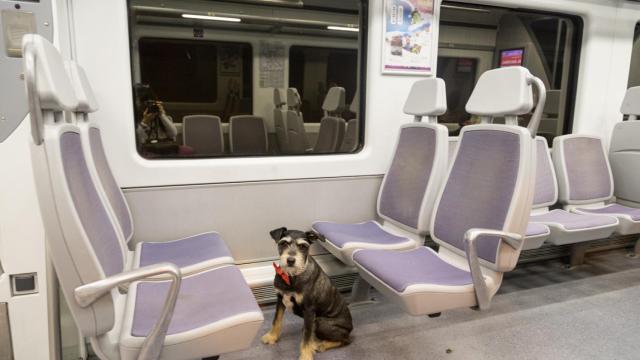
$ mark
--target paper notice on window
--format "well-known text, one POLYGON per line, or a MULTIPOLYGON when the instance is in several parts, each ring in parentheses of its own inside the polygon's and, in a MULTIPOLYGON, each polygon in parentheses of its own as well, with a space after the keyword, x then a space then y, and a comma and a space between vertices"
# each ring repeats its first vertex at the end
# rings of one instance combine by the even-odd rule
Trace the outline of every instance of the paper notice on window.
POLYGON ((284 83, 285 77, 285 47, 283 43, 275 42, 268 42, 264 41, 260 43, 260 56, 259 60, 260 74, 260 88, 281 88, 285 87, 284 83))
POLYGON ((434 67, 435 53, 434 47, 437 46, 436 29, 437 25, 437 9, 434 5, 434 0, 385 0, 384 9, 384 29, 382 69, 383 73, 395 74, 431 75, 434 67))

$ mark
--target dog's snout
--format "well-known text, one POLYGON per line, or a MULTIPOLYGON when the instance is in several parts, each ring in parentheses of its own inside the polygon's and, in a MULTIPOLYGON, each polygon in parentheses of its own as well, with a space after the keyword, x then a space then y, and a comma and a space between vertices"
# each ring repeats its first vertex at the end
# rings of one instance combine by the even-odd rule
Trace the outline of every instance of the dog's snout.
POLYGON ((288 257, 287 260, 287 265, 289 266, 293 266, 295 263, 295 257, 288 257))

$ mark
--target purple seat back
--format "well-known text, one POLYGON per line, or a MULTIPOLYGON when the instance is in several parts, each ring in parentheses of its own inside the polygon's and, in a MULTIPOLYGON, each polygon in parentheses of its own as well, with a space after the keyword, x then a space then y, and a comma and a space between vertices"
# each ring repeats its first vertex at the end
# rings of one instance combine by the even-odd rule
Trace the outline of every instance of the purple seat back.
MULTIPOLYGON (((531 204, 532 192, 532 184, 523 179, 531 176, 532 166, 531 162, 533 146, 532 140, 527 130, 511 126, 489 125, 473 125, 464 128, 460 138, 457 152, 447 180, 439 199, 433 220, 431 235, 436 242, 460 255, 464 256, 464 235, 471 228, 483 228, 513 232, 524 234, 531 204), (526 212, 521 207, 527 205, 526 212)), ((479 239, 477 244, 478 254, 484 264, 496 270, 506 269, 514 265, 520 252, 502 244, 499 238, 489 238, 479 239)))
POLYGON ((610 165, 601 139, 595 136, 577 135, 566 135, 554 138, 553 151, 553 158, 559 184, 559 199, 564 204, 584 204, 602 202, 610 199, 613 195, 613 180, 610 165))
POLYGON ((246 115, 231 116, 229 129, 230 147, 231 153, 242 155, 263 155, 268 153, 268 142, 266 126, 263 118, 258 116, 246 115))
POLYGON ((95 254, 106 276, 111 276, 124 271, 124 265, 123 250, 115 228, 109 217, 107 208, 100 198, 98 190, 91 177, 82 147, 80 134, 73 132, 67 132, 62 134, 60 138, 61 158, 66 178, 66 183, 79 219, 95 254))
POLYGON ((94 164, 101 183, 110 205, 117 218, 120 227, 125 240, 129 242, 133 236, 134 232, 133 219, 129 207, 123 194, 114 177, 108 162, 102 141, 101 131, 98 127, 89 126, 89 140, 94 164))
POLYGON ((219 155, 224 153, 224 144, 222 127, 220 117, 211 115, 192 115, 183 117, 183 144, 193 148, 196 154, 219 155))
POLYGON ((558 190, 556 177, 548 147, 548 144, 546 139, 542 137, 536 137, 536 181, 533 205, 533 208, 539 208, 551 206, 557 202, 558 194, 558 190))
POLYGON ((422 123, 414 123, 401 126, 398 141, 390 167, 384 178, 378 200, 378 213, 384 219, 420 234, 428 232, 433 202, 446 168, 447 129, 442 125, 422 123), (429 193, 433 193, 433 198, 429 201, 428 197, 429 193))

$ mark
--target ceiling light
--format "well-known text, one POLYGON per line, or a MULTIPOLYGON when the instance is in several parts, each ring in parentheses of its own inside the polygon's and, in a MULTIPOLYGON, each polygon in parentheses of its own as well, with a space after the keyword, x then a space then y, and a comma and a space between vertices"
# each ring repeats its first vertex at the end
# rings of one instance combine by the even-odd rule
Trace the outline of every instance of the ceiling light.
POLYGON ((192 19, 209 20, 213 21, 234 22, 241 22, 240 18, 227 17, 215 16, 210 16, 191 14, 182 14, 182 18, 192 19))
POLYGON ((469 7, 444 4, 440 7, 456 10, 460 10, 465 11, 475 12, 490 13, 490 10, 481 8, 469 7))
POLYGON ((330 30, 342 31, 355 32, 359 32, 359 29, 355 27, 337 26, 327 26, 327 29, 330 30))

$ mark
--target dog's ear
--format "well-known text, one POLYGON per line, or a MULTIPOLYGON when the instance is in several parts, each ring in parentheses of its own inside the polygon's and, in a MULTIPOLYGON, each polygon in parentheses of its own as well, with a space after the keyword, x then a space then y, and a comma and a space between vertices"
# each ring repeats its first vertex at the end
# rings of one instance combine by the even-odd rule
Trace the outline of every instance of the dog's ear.
POLYGON ((269 232, 273 240, 277 242, 281 239, 282 239, 283 235, 287 232, 287 228, 286 227, 283 227, 275 229, 269 232))
POLYGON ((326 239, 325 238, 322 234, 317 233, 313 231, 307 231, 305 234, 306 239, 311 243, 318 241, 325 242, 326 239))

